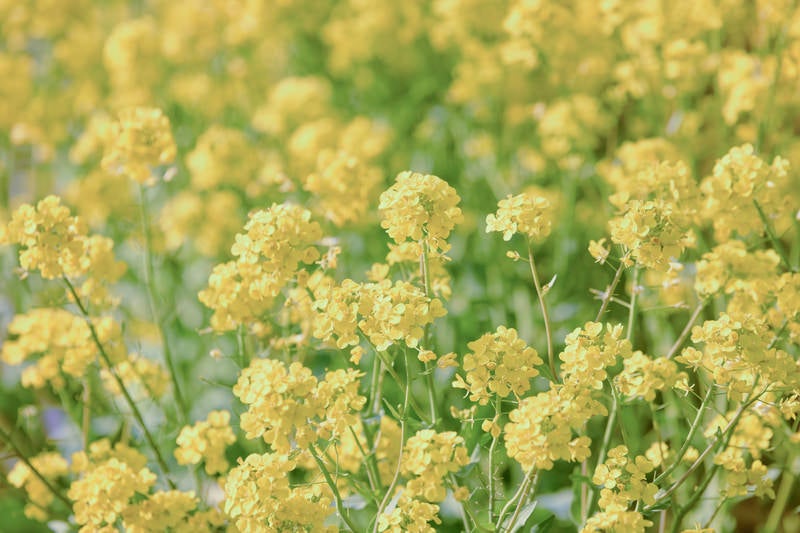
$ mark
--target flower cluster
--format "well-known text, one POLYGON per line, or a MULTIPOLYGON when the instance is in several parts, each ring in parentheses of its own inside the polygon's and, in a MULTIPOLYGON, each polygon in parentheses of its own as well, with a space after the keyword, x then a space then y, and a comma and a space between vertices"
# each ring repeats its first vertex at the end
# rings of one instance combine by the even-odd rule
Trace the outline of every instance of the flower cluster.
POLYGON ((407 240, 422 241, 432 250, 448 251, 449 246, 446 241, 452 230, 463 218, 462 211, 458 206, 460 198, 453 187, 439 177, 410 171, 406 171, 398 174, 395 182, 388 190, 381 194, 379 208, 382 218, 381 225, 396 243, 401 244, 407 240))
POLYGON ((796 386, 798 378, 796 361, 785 351, 772 347, 773 334, 762 320, 749 316, 741 320, 736 320, 726 313, 722 313, 718 319, 707 321, 701 326, 695 326, 692 331, 692 341, 698 344, 703 343, 702 351, 692 347, 685 348, 676 360, 695 369, 703 369, 716 384, 727 387, 729 395, 749 393, 761 379, 779 389, 785 385, 796 386))
POLYGON ((510 195, 505 199, 499 201, 497 213, 486 216, 486 232, 502 232, 504 241, 510 240, 512 236, 518 233, 523 235, 530 240, 544 240, 550 233, 552 225, 552 214, 551 203, 545 198, 524 193, 514 196, 510 195))
POLYGON ((470 400, 485 406, 494 396, 505 398, 512 394, 519 398, 530 389, 530 380, 539 374, 535 367, 544 363, 536 351, 519 338, 516 330, 500 326, 495 333, 488 333, 467 345, 473 352, 464 356, 462 367, 466 374, 466 379, 458 374, 452 386, 464 389, 469 393, 470 400))
POLYGON ((417 347, 424 334, 424 327, 446 313, 441 300, 427 297, 423 290, 409 282, 384 279, 375 283, 358 284, 350 280, 345 280, 339 285, 324 282, 315 288, 314 308, 317 313, 314 324, 314 336, 326 341, 334 340, 337 347, 355 346, 359 343, 358 332, 362 333, 377 350, 384 351, 397 342, 402 342, 409 347, 417 347))
POLYGON ((469 463, 469 457, 463 439, 454 432, 446 432, 438 433, 433 430, 420 430, 406 442, 404 446, 401 467, 401 472, 407 479, 406 487, 404 492, 408 497, 430 502, 440 502, 444 500, 446 495, 444 482, 449 474, 456 472, 462 467, 469 463))
MULTIPOLYGON (((13 337, 5 342, 0 350, 0 358, 5 364, 20 365, 36 356, 35 364, 27 366, 22 372, 22 384, 27 387, 41 388, 51 383, 57 389, 64 386, 64 374, 76 378, 82 378, 90 365, 99 359, 99 352, 86 321, 64 310, 56 308, 33 309, 28 313, 15 316, 8 328, 8 333, 13 337)), ((121 363, 126 359, 127 353, 121 341, 120 325, 109 316, 93 320, 93 324, 99 340, 112 363, 121 363)))
POLYGON ((238 233, 231 251, 236 260, 216 265, 209 278, 208 287, 200 292, 199 298, 205 305, 214 310, 211 320, 212 327, 219 332, 234 329, 239 325, 255 322, 272 307, 274 300, 287 283, 298 275, 300 264, 312 264, 320 255, 314 244, 323 236, 319 224, 311 220, 311 213, 297 205, 287 204, 276 204, 268 209, 251 213, 243 233, 238 233))
POLYGON ((624 367, 622 371, 614 377, 614 384, 622 395, 632 398, 641 398, 648 402, 652 402, 657 392, 674 388, 685 391, 689 391, 688 375, 678 369, 678 365, 673 361, 664 357, 652 358, 637 350, 629 357, 623 360, 624 367))
POLYGON ((226 411, 211 411, 205 420, 199 421, 192 426, 187 426, 182 429, 176 440, 177 447, 174 454, 179 464, 196 464, 205 461, 205 471, 211 475, 227 472, 229 466, 225 456, 226 447, 234 443, 236 439, 230 424, 230 413, 226 411))
POLYGON ((241 460, 239 465, 231 470, 226 478, 224 511, 233 520, 239 531, 262 531, 272 533, 296 530, 333 531, 337 528, 323 525, 331 510, 332 496, 319 484, 291 487, 289 475, 296 467, 296 463, 285 455, 275 454, 252 454, 241 460))
POLYGON ((693 241, 685 215, 676 209, 674 204, 659 200, 649 201, 630 200, 624 206, 621 214, 609 222, 612 241, 623 246, 630 251, 636 262, 644 267, 661 270, 667 270, 671 260, 680 258, 683 252, 693 241))
POLYGON ((360 373, 353 370, 330 371, 321 382, 312 374, 311 370, 296 362, 288 366, 279 361, 268 359, 256 359, 240 375, 232 391, 249 409, 240 416, 240 425, 249 439, 261 437, 278 453, 287 453, 293 448, 292 443, 301 448, 306 448, 320 438, 330 439, 339 436, 355 423, 354 413, 362 408, 366 400, 358 394, 360 373))
POLYGON ((26 270, 38 270, 45 279, 67 278, 72 279, 86 278, 79 288, 79 295, 87 298, 95 304, 101 304, 109 301, 107 285, 116 282, 126 271, 125 264, 115 259, 113 252, 113 241, 105 237, 88 234, 88 228, 81 218, 72 216, 69 209, 61 204, 61 199, 56 196, 48 196, 34 205, 24 204, 16 210, 5 228, 0 229, 0 244, 7 243, 20 245, 19 259, 21 267, 26 270))
MULTIPOLYGON (((51 491, 31 469, 22 461, 18 461, 8 473, 7 480, 14 487, 24 489, 30 502, 25 507, 25 515, 39 521, 45 521, 48 517, 47 510, 55 499, 51 491)), ((30 458, 30 462, 39 474, 52 483, 59 478, 68 475, 68 465, 63 456, 56 452, 45 452, 30 458)))
POLYGON ((169 119, 157 108, 134 107, 119 112, 118 120, 111 124, 107 133, 108 137, 102 162, 103 168, 110 172, 126 175, 140 184, 150 184, 153 180, 153 170, 157 167, 172 163, 176 155, 176 147, 171 131, 169 119))
POLYGON ((752 233, 763 234, 764 224, 761 215, 772 217, 780 215, 788 211, 787 199, 792 198, 786 194, 791 186, 789 180, 789 161, 777 156, 772 164, 768 164, 756 154, 752 145, 747 144, 733 148, 715 164, 712 174, 702 181, 701 188, 704 198, 704 214, 712 223, 718 240, 724 242, 734 234, 745 235, 752 233))
POLYGON ((101 460, 93 457, 88 461, 84 458, 73 459, 73 469, 79 462, 82 476, 71 484, 68 495, 74 502, 75 521, 82 526, 80 532, 86 533, 114 525, 131 503, 136 494, 147 494, 156 481, 156 475, 144 466, 145 458, 134 453, 134 461, 130 462, 114 457, 101 460))

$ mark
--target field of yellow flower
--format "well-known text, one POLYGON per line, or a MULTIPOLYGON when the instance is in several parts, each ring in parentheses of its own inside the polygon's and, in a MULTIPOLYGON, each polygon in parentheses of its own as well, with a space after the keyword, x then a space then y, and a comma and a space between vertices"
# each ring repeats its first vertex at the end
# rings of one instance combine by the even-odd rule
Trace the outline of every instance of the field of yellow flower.
POLYGON ((800 52, 800 2, 775 0, 0 0, 0 471, 0 532, 242 532, 708 533, 800 531, 800 52))

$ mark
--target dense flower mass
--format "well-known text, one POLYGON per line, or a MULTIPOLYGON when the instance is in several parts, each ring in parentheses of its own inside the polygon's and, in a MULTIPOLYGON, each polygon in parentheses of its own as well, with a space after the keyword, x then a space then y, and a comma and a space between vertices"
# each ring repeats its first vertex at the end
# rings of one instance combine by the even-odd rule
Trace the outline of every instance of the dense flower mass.
POLYGON ((796 485, 800 431, 800 144, 800 3, 774 0, 603 0, 280 0, 72 0, 0 1, 0 421, 2 531, 62 530, 147 533, 554 531, 569 533, 800 531, 796 485))
POLYGON ((397 175, 395 183, 386 191, 381 194, 379 208, 382 218, 381 225, 395 242, 400 244, 409 239, 423 242, 432 249, 446 251, 449 247, 446 240, 455 226, 462 221, 463 215, 458 205, 460 198, 454 189, 439 177, 411 171, 405 171, 397 175))
POLYGON ((550 234, 552 226, 551 215, 551 204, 546 198, 533 196, 526 194, 522 194, 515 196, 510 196, 498 203, 498 210, 496 214, 487 215, 486 220, 487 232, 495 231, 503 233, 503 239, 507 241, 515 234, 520 233, 530 239, 540 240, 545 238, 550 234))
POLYGON ((495 395, 501 398, 507 397, 511 394, 520 397, 530 389, 530 380, 539 374, 535 367, 544 363, 534 349, 525 345, 524 341, 518 338, 517 331, 500 326, 495 333, 488 333, 467 345, 473 352, 464 356, 463 368, 466 373, 466 379, 458 374, 453 386, 467 390, 471 400, 484 405, 495 395))
POLYGON ((171 163, 175 159, 176 148, 171 132, 169 120, 160 109, 138 107, 122 110, 117 121, 112 123, 107 134, 108 139, 102 163, 105 170, 126 175, 140 184, 147 184, 153 180, 153 172, 156 167, 171 163))

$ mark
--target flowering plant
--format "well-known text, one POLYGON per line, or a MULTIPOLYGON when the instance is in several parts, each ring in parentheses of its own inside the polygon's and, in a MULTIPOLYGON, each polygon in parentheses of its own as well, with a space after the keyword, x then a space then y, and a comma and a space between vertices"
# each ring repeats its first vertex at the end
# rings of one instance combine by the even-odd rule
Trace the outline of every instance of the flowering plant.
POLYGON ((800 5, 776 0, 599 2, 586 0, 230 1, 0 1, 0 7, 0 329, 0 439, 6 483, 0 494, 4 531, 258 532, 703 532, 800 530, 796 484, 800 428, 800 146, 796 135, 800 71, 800 5))

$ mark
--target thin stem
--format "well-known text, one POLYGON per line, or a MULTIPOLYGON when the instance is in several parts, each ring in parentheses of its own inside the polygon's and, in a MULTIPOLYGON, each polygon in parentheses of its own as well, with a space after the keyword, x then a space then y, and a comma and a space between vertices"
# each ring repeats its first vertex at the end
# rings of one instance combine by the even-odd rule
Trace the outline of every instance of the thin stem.
POLYGON ((337 486, 326 466, 319 456, 318 452, 312 443, 309 447, 309 451, 320 469, 326 481, 333 493, 338 513, 343 521, 352 532, 357 532, 358 530, 344 510, 343 501, 337 486))
POLYGON ((690 334, 695 322, 707 304, 706 300, 701 300, 695 308, 690 317, 686 325, 665 357, 667 359, 671 359, 678 351, 690 334))
POLYGON ((626 339, 630 341, 632 339, 633 329, 635 324, 636 312, 636 305, 638 298, 638 280, 640 271, 638 266, 635 266, 633 270, 630 306, 629 304, 628 322, 626 335, 626 339))
MULTIPOLYGON (((717 445, 722 437, 718 437, 711 440, 708 445, 704 450, 682 476, 661 495, 656 500, 656 504, 666 499, 689 478, 692 473, 703 463, 706 457, 717 445)), ((720 433, 720 436, 728 435, 725 440, 729 440, 733 430, 746 409, 762 395, 754 396, 746 402, 742 404, 730 421, 720 433)), ((719 466, 715 464, 715 469, 719 466)))
POLYGON ((400 448, 393 478, 377 510, 373 532, 378 533, 379 520, 381 515, 391 500, 393 491, 397 485, 400 475, 403 456, 403 450, 406 434, 410 400, 410 367, 407 352, 406 355, 406 379, 404 389, 404 397, 400 422, 400 448))
POLYGON ((795 454, 791 452, 786 463, 790 467, 784 470, 775 500, 768 516, 767 521, 763 529, 763 533, 776 533, 779 529, 782 518, 796 479, 796 475, 791 468, 794 461, 795 454))
POLYGON ((247 344, 246 329, 244 325, 240 325, 237 329, 237 348, 240 368, 245 368, 249 366, 250 362, 249 351, 248 353, 247 344))
POLYGON ((371 409, 370 415, 375 416, 379 413, 381 402, 381 387, 383 368, 383 363, 376 350, 373 360, 373 372, 371 377, 370 392, 369 396, 371 409))
POLYGON ((687 503, 678 510, 675 516, 672 527, 672 533, 677 533, 680 529, 682 521, 686 515, 702 496, 713 478, 716 474, 720 467, 721 466, 715 464, 709 471, 708 475, 703 480, 700 485, 694 488, 691 497, 687 503))
POLYGON ((701 424, 706 407, 709 405, 713 395, 714 387, 713 382, 709 388, 698 409, 695 418, 683 443, 670 467, 664 470, 660 475, 655 478, 654 483, 658 484, 661 480, 665 479, 677 468, 691 444, 692 441, 701 424))
POLYGON ((72 508, 72 502, 63 494, 45 477, 41 473, 31 462, 20 449, 13 440, 10 434, 0 427, 0 436, 11 448, 15 454, 28 468, 47 488, 55 497, 65 504, 68 508, 72 508))
MULTIPOLYGON (((401 378, 389 361, 384 358, 386 352, 380 352, 373 346, 374 351, 382 362, 383 367, 401 388, 410 387, 410 380, 408 368, 406 374, 406 379, 401 378)), ((428 424, 432 424, 431 419, 426 415, 424 411, 413 396, 410 397, 411 408, 420 418, 420 419, 428 424)))
POLYGON ((81 429, 84 449, 88 449, 89 445, 91 421, 91 383, 90 378, 86 376, 83 383, 83 401, 82 412, 81 429))
MULTIPOLYGON (((607 452, 609 448, 614 426, 618 415, 618 401, 616 395, 612 393, 612 403, 602 441, 598 454, 598 458, 596 466, 601 464, 605 461, 607 452)), ((582 512, 582 518, 583 524, 593 513, 596 505, 597 487, 592 486, 592 492, 589 501, 587 512, 582 512)))
MULTIPOLYGON (((423 362, 425 379, 429 402, 431 423, 435 426, 437 422, 437 417, 435 397, 434 369, 429 362, 423 362)), ((422 251, 420 259, 420 267, 426 296, 430 299, 434 298, 431 285, 429 256, 428 243, 423 239, 420 243, 422 251)), ((430 322, 424 327, 424 347, 430 350, 430 322)))
POLYGON ((753 199, 753 203, 763 224, 768 237, 772 244, 774 250, 780 257, 782 262, 787 270, 794 272, 795 270, 791 265, 790 261, 782 244, 774 232, 771 224, 762 208, 756 199, 753 199))
POLYGON ((157 328, 163 348, 165 361, 174 391, 174 396, 184 423, 188 420, 188 414, 189 410, 181 391, 174 360, 162 319, 158 311, 155 294, 156 294, 155 279, 152 254, 152 241, 150 229, 146 195, 144 185, 139 185, 140 201, 140 221, 144 238, 144 275, 148 304, 151 316, 157 328))
MULTIPOLYGON (((518 515, 519 509, 522 505, 522 502, 527 499, 530 489, 534 484, 535 479, 538 473, 538 471, 534 466, 526 475, 517 491, 502 509, 495 526, 495 530, 499 531, 507 514, 510 512, 512 506, 516 503, 517 507, 515 510, 515 519, 518 515)), ((511 531, 511 527, 507 527, 505 531, 511 531)))
POLYGON ((370 489, 373 497, 377 493, 379 485, 379 476, 376 476, 372 468, 374 457, 366 452, 361 442, 361 440, 355 432, 352 426, 349 426, 348 428, 361 454, 365 461, 365 469, 367 476, 370 489))
POLYGON ((545 298, 545 294, 540 283, 533 255, 530 239, 527 244, 528 256, 530 268, 535 288, 540 305, 545 329, 545 333, 548 353, 548 364, 553 377, 554 381, 559 381, 558 374, 556 373, 555 358, 552 340, 551 323, 545 298))
POLYGON ((126 385, 117 372, 114 365, 100 340, 95 327, 87 310, 80 299, 74 287, 67 277, 62 277, 84 319, 90 331, 91 336, 98 350, 110 373, 116 382, 129 406, 134 417, 141 428, 146 440, 153 451, 156 459, 169 484, 170 488, 174 489, 176 486, 169 476, 169 469, 152 435, 145 424, 143 417, 138 407, 127 389, 126 385))
POLYGON ((611 300, 625 268, 624 257, 620 262, 620 264, 617 269, 611 283, 608 287, 601 302, 601 306, 594 321, 599 323, 611 300))
POLYGON ((714 511, 702 528, 706 529, 710 528, 711 524, 719 512, 727 501, 727 498, 723 498, 716 507, 714 511))
MULTIPOLYGON (((494 514, 496 493, 496 489, 495 485, 496 481, 496 475, 494 462, 496 446, 498 441, 499 434, 498 436, 493 436, 489 451, 489 477, 488 481, 489 499, 488 503, 489 519, 490 523, 494 521, 494 514)), ((499 395, 495 399, 495 421, 499 418, 501 410, 501 399, 499 395)))

